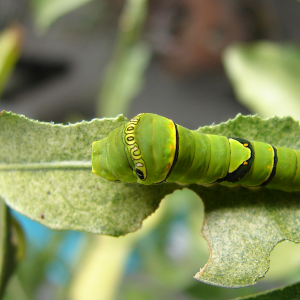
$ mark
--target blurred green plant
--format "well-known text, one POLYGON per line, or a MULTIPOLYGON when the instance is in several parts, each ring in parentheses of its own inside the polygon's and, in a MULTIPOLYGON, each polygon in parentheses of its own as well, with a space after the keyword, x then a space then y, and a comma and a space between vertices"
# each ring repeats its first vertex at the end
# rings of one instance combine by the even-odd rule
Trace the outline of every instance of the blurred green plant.
POLYGON ((8 28, 0 33, 0 99, 5 85, 7 82, 12 72, 19 57, 21 52, 22 36, 22 30, 20 26, 15 25, 8 28))
POLYGON ((22 229, 15 219, 14 220, 9 211, 9 209, 2 198, 0 196, 0 299, 2 299, 6 288, 10 278, 15 270, 16 264, 24 257, 25 247, 25 240, 22 229))
POLYGON ((117 294, 119 285, 124 273, 125 265, 128 256, 137 242, 151 232, 160 224, 165 212, 165 207, 163 207, 155 214, 151 215, 148 219, 143 222, 143 229, 136 233, 125 236, 118 239, 106 236, 98 236, 93 239, 93 246, 88 249, 83 262, 72 283, 70 293, 70 297, 75 300, 83 300, 87 298, 91 300, 103 299, 104 300, 115 299, 117 294))
POLYGON ((34 15, 34 19, 36 30, 39 34, 44 34, 55 21, 64 15, 92 1, 93 0, 29 0, 34 15))
POLYGON ((240 298, 236 298, 235 300, 283 300, 298 299, 300 295, 300 283, 296 283, 291 285, 276 289, 254 295, 244 297, 240 298))
POLYGON ((120 19, 117 43, 112 57, 107 70, 106 75, 102 84, 99 96, 97 111, 97 116, 114 117, 120 113, 127 115, 128 109, 135 96, 139 93, 142 87, 145 70, 150 61, 151 53, 149 45, 141 40, 141 35, 147 15, 147 0, 127 0, 120 19))
POLYGON ((285 43, 277 43, 265 41, 246 44, 235 44, 228 47, 224 53, 223 60, 226 71, 239 101, 253 113, 257 113, 263 117, 271 117, 275 115, 281 117, 289 115, 299 120, 300 116, 300 48, 296 45, 285 43))

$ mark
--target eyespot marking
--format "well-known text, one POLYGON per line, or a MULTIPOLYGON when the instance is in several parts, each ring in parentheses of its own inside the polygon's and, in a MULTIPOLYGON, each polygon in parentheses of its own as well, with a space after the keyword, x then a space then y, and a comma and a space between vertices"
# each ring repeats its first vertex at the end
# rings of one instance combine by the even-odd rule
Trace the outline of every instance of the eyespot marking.
POLYGON ((135 169, 136 175, 140 178, 138 179, 144 180, 145 179, 144 174, 141 170, 137 169, 135 169))

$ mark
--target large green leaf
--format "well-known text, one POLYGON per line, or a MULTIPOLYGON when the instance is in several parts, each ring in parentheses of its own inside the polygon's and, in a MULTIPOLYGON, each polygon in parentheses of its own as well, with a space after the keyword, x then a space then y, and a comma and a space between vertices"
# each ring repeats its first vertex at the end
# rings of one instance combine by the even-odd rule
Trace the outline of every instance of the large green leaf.
MULTIPOLYGON (((205 204, 205 222, 202 233, 210 243, 211 256, 209 263, 194 277, 202 281, 228 287, 239 287, 253 284, 266 273, 269 267, 269 254, 279 241, 288 240, 300 243, 300 193, 287 193, 276 190, 270 190, 263 188, 255 191, 240 187, 236 188, 219 187, 205 188, 198 185, 191 188, 200 195, 205 204)), ((271 143, 276 146, 300 149, 299 132, 299 123, 288 117, 282 118, 277 117, 264 120, 256 116, 252 117, 237 116, 236 119, 216 126, 204 127, 200 131, 204 133, 216 134, 229 136, 242 137, 247 139, 271 143)))
POLYGON ((137 230, 141 225, 142 221, 158 207, 160 201, 164 196, 174 185, 152 187, 124 184, 117 185, 107 181, 91 173, 91 146, 93 141, 103 138, 113 129, 118 126, 124 124, 125 118, 121 116, 116 119, 96 119, 90 122, 83 122, 66 126, 34 121, 18 115, 4 112, 0 118, 0 194, 11 207, 32 219, 54 229, 72 229, 117 236, 137 230))
MULTIPOLYGON (((108 182, 91 173, 91 145, 93 141, 103 138, 114 128, 125 123, 126 119, 121 116, 115 119, 97 119, 72 125, 59 125, 37 122, 15 114, 3 112, 0 121, 0 194, 11 207, 34 220, 54 229, 72 229, 117 236, 137 230, 141 225, 142 221, 156 209, 164 196, 183 187, 175 184, 168 184, 149 186, 108 182)), ((188 186, 202 198, 205 208, 205 222, 202 232, 210 245, 211 257, 208 263, 195 277, 204 282, 227 287, 238 287, 254 284, 258 278, 263 277, 269 266, 269 254, 278 242, 285 240, 300 242, 300 208, 299 193, 289 193, 262 188, 254 191, 242 187, 232 189, 220 186, 210 188, 194 185, 188 186)), ((282 146, 300 150, 299 123, 290 118, 275 118, 264 120, 256 116, 239 117, 219 125, 200 128, 199 132, 241 137, 256 141, 270 142, 276 146, 282 146)))

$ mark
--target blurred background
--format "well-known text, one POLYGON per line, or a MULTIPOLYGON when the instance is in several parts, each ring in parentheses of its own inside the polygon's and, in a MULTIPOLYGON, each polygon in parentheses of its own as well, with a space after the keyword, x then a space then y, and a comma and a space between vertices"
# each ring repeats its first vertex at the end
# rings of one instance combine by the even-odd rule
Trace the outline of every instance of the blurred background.
MULTIPOLYGON (((191 129, 225 121, 239 114, 257 113, 263 117, 291 115, 300 120, 300 3, 295 0, 100 0, 0 0, 0 110, 12 111, 40 121, 51 121, 65 124, 100 117, 114 117, 121 113, 130 118, 141 112, 157 113, 191 129)), ((140 231, 118 239, 75 232, 54 232, 13 212, 25 232, 27 244, 25 258, 18 266, 16 273, 11 279, 5 296, 6 300, 21 299, 48 300, 52 299, 129 300, 168 299, 183 300, 206 299, 230 299, 294 282, 300 279, 300 247, 288 242, 279 244, 272 253, 270 271, 256 286, 239 289, 228 289, 202 284, 191 277, 206 263, 209 255, 206 242, 199 234, 203 221, 203 203, 193 192, 185 189, 164 199, 159 210, 147 219, 140 231)))

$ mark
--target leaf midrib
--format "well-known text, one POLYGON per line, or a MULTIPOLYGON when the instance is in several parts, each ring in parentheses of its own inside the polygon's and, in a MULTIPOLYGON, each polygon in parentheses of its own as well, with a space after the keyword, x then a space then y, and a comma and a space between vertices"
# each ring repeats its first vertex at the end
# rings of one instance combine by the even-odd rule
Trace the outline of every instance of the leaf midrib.
POLYGON ((52 162, 48 162, 28 163, 6 164, 0 164, 0 171, 4 171, 23 170, 56 170, 69 169, 67 170, 73 169, 80 170, 80 169, 84 170, 91 169, 92 168, 91 161, 56 161, 52 162))

